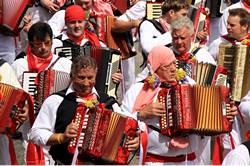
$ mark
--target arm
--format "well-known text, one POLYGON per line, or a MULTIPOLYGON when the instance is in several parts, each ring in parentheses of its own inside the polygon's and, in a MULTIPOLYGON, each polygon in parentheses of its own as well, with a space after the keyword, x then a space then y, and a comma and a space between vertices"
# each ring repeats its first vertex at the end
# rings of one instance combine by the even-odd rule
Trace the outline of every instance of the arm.
POLYGON ((163 34, 162 34, 156 29, 152 23, 146 20, 144 21, 143 21, 141 25, 139 30, 140 36, 140 43, 142 47, 143 51, 145 51, 145 53, 149 53, 153 47, 157 46, 158 45, 166 45, 171 43, 172 41, 171 33, 170 32, 166 32, 163 34))
POLYGON ((65 19, 64 21, 65 14, 65 10, 61 10, 57 12, 56 12, 48 22, 49 26, 50 25, 53 32, 53 35, 54 37, 60 35, 61 31, 65 28, 65 19))
POLYGON ((116 19, 114 22, 114 26, 112 28, 112 32, 125 32, 131 30, 133 28, 134 28, 138 27, 141 21, 142 20, 135 20, 125 21, 116 19))
POLYGON ((243 98, 242 98, 241 102, 239 106, 240 111, 244 120, 246 123, 250 123, 250 90, 247 95, 243 98))

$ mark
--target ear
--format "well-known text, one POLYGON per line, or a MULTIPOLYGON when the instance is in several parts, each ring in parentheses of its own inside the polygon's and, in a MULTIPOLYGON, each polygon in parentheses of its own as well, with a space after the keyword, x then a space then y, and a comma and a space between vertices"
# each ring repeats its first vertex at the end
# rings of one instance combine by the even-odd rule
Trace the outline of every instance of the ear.
POLYGON ((249 28, 250 27, 246 24, 247 25, 242 25, 242 27, 243 31, 244 31, 248 32, 249 28))
POLYGON ((175 13, 175 12, 172 8, 171 11, 170 9, 168 13, 170 17, 173 17, 175 13))

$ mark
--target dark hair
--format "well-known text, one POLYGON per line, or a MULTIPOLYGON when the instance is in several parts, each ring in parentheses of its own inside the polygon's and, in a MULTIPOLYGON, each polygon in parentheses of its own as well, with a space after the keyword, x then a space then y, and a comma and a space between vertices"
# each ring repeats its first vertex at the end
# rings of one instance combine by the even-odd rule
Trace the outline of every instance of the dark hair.
POLYGON ((189 9, 190 5, 187 0, 165 0, 162 5, 162 15, 164 15, 171 10, 174 10, 174 12, 177 12, 181 10, 182 9, 189 9))
POLYGON ((98 70, 97 69, 97 64, 95 60, 95 58, 94 60, 91 56, 87 55, 80 55, 76 57, 75 58, 72 62, 71 71, 70 73, 71 77, 71 78, 82 69, 91 68, 98 70))
POLYGON ((240 19, 240 24, 241 26, 246 25, 247 25, 249 30, 250 26, 250 14, 249 12, 242 8, 237 8, 229 10, 229 16, 238 16, 240 19))
POLYGON ((38 22, 34 24, 30 27, 30 28, 28 32, 28 39, 30 42, 34 41, 35 36, 38 40, 45 41, 47 35, 49 35, 50 39, 52 39, 53 32, 52 31, 51 26, 50 28, 49 24, 42 22, 38 22))

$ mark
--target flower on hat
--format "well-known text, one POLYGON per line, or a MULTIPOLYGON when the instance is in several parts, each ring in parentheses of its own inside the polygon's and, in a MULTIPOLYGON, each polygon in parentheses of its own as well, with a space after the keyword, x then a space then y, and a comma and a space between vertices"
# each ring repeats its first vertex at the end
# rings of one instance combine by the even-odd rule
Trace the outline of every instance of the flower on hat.
POLYGON ((186 72, 181 68, 177 68, 176 71, 176 80, 179 81, 184 79, 186 75, 186 72))

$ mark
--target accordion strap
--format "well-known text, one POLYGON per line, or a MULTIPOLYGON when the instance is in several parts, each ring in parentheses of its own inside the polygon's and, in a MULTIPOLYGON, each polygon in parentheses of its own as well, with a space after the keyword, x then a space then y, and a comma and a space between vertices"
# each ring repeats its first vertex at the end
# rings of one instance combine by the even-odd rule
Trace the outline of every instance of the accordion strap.
POLYGON ((6 61, 4 59, 0 59, 0 66, 2 66, 6 61))
POLYGON ((249 152, 250 155, 250 141, 246 141, 246 142, 241 143, 246 146, 249 152))

